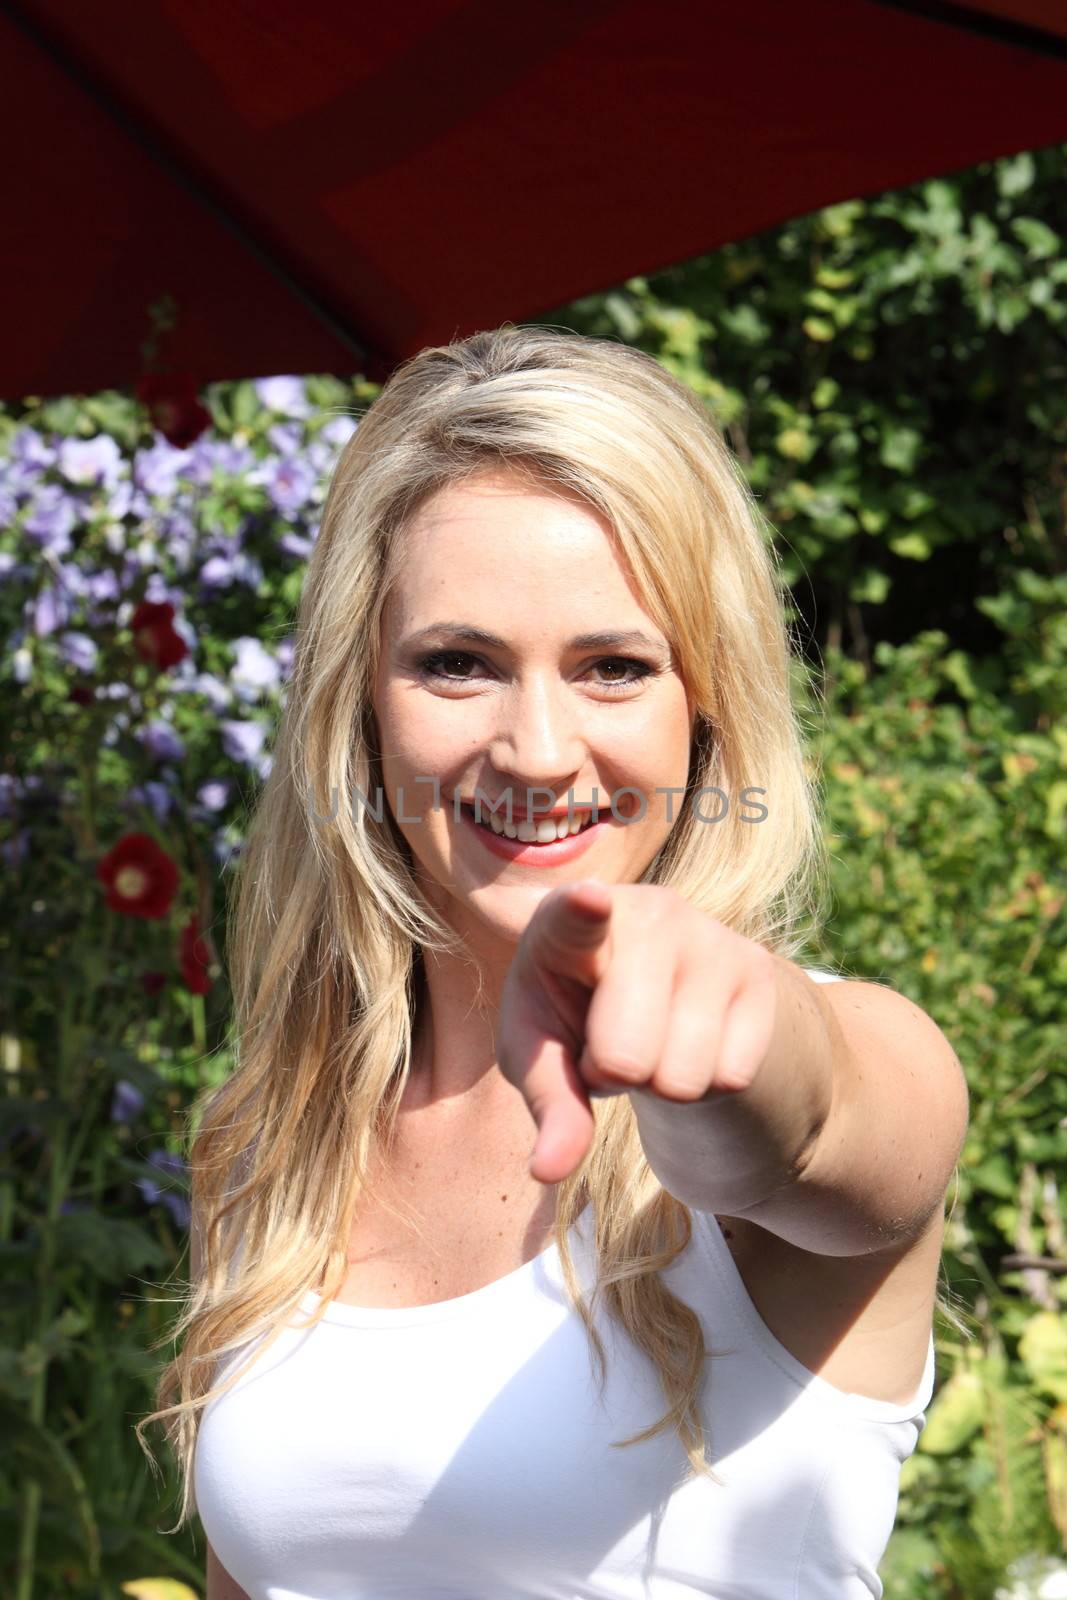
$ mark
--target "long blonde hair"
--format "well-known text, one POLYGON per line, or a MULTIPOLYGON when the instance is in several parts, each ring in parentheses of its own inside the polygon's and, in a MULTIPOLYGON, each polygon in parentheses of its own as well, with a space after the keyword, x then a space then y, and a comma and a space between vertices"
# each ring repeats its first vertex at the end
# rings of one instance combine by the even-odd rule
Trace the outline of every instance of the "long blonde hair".
MULTIPOLYGON (((387 808, 339 806, 329 828, 310 819, 333 815, 331 796, 377 796, 382 783, 370 709, 383 608, 412 511, 437 488, 502 464, 580 497, 607 518, 646 609, 670 641, 697 712, 687 793, 671 833, 641 881, 672 886, 697 907, 778 953, 793 957, 819 926, 826 876, 815 784, 807 773, 780 573, 768 527, 704 403, 649 356, 624 345, 548 329, 509 325, 420 353, 399 367, 366 412, 337 461, 299 605, 294 663, 274 756, 240 863, 229 950, 237 1068, 222 1085, 200 1096, 190 1112, 193 1257, 188 1292, 170 1335, 182 1345, 160 1374, 154 1411, 137 1425, 161 1421, 182 1473, 181 1527, 195 1506, 192 1464, 202 1408, 238 1380, 249 1362, 212 1387, 217 1362, 249 1341, 275 1339, 307 1290, 322 1283, 320 1314, 347 1274, 347 1243, 357 1200, 369 1191, 372 1154, 390 1150, 408 1072, 423 948, 464 953, 418 891, 407 845, 387 808), (733 803, 716 827, 701 826, 690 796, 715 784, 732 798, 748 785, 764 790, 770 825, 753 826, 733 803)), ((712 1477, 698 1405, 707 1354, 697 1314, 665 1287, 659 1275, 690 1242, 691 1212, 661 1187, 645 1159, 628 1097, 594 1101, 595 1139, 584 1164, 557 1189, 556 1233, 567 1290, 586 1327, 603 1382, 606 1358, 591 1310, 600 1299, 656 1368, 669 1409, 625 1445, 675 1427, 694 1471, 712 1477), (567 1233, 590 1203, 598 1271, 591 1307, 580 1293, 567 1233)))

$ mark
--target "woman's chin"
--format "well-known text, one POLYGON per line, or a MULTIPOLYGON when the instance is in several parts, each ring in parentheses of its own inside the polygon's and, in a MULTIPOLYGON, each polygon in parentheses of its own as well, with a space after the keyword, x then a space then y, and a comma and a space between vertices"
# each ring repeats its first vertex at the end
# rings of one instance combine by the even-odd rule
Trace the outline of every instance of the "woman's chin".
POLYGON ((544 884, 497 884, 471 885, 468 890, 453 894, 453 905, 464 923, 485 929, 497 941, 518 944, 537 906, 554 885, 544 884))

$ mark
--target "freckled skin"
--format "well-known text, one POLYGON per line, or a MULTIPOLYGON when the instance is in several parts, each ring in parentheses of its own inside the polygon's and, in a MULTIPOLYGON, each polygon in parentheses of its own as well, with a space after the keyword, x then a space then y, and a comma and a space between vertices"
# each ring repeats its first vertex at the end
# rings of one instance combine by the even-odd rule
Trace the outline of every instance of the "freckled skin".
POLYGON ((410 848, 421 887, 438 914, 459 934, 478 965, 489 1013, 476 1009, 474 975, 465 961, 424 951, 428 1003, 417 1015, 404 1109, 429 1113, 434 1136, 468 1146, 475 1133, 508 1155, 508 1170, 525 1173, 531 1121, 523 1099, 497 1068, 493 1023, 515 949, 538 904, 552 888, 590 876, 608 884, 637 882, 678 821, 679 799, 655 794, 656 787, 685 786, 695 717, 666 640, 633 591, 607 522, 585 505, 506 472, 491 471, 440 491, 425 501, 406 528, 398 580, 386 604, 373 701, 387 802, 410 848), (452 814, 451 795, 511 795, 522 806, 527 788, 549 788, 558 801, 605 798, 628 786, 648 797, 643 819, 606 826, 579 859, 546 869, 502 860, 452 814), (452 638, 411 642, 412 633, 443 621, 460 621, 503 638, 504 650, 452 638), (652 647, 570 648, 578 634, 633 629, 650 636, 652 647), (447 651, 446 679, 426 674, 425 657, 447 651), (443 804, 435 810, 432 786, 417 778, 438 780, 443 804), (626 685, 616 692, 605 685, 621 677, 626 685), (627 660, 652 667, 643 677, 627 660))
POLYGON ((500 988, 514 949, 537 904, 552 888, 587 876, 611 883, 636 882, 677 823, 681 797, 673 796, 673 822, 667 820, 668 797, 655 788, 686 784, 693 720, 686 689, 663 634, 641 605, 605 520, 588 506, 502 472, 489 472, 439 492, 424 503, 405 531, 405 556, 398 584, 387 602, 373 706, 379 735, 385 791, 432 904, 464 938, 487 975, 489 991, 500 988), (608 796, 627 786, 648 797, 644 819, 610 825, 580 859, 548 869, 501 861, 452 817, 451 796, 511 792, 521 807, 527 787, 551 788, 558 804, 598 793, 605 816, 608 796), (403 646, 408 635, 441 620, 459 620, 499 635, 510 647, 505 652, 461 641, 403 646), (609 630, 639 629, 660 645, 662 654, 629 646, 616 651, 568 649, 574 635, 609 630), (447 651, 450 681, 426 680, 417 661, 436 649, 447 651), (626 659, 653 664, 654 670, 617 693, 604 685, 626 679, 626 659), (443 805, 435 811, 431 786, 415 778, 439 778, 443 805))

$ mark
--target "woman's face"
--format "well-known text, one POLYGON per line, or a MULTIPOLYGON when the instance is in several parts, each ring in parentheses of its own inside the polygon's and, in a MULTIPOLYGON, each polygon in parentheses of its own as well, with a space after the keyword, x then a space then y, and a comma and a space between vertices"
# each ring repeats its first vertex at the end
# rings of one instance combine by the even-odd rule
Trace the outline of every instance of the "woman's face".
POLYGON ((374 705, 387 801, 412 853, 422 886, 445 921, 477 948, 496 941, 517 942, 541 897, 556 886, 590 876, 610 884, 636 882, 678 821, 689 763, 692 722, 685 688, 667 642, 630 587, 605 519, 585 505, 495 468, 426 499, 406 528, 399 579, 386 604, 374 705), (504 824, 510 797, 514 824, 569 806, 576 823, 599 801, 600 822, 567 843, 550 845, 503 838, 491 826, 491 804, 504 824), (481 826, 466 809, 453 809, 460 802, 483 801, 481 826), (643 636, 589 640, 591 634, 643 636))

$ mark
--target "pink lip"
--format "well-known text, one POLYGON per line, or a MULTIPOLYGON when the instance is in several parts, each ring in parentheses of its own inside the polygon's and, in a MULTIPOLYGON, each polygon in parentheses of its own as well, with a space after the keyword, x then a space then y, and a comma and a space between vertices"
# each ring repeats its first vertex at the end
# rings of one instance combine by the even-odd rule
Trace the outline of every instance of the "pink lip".
POLYGON ((596 836, 610 825, 607 819, 594 823, 578 833, 545 845, 510 839, 503 835, 496 835, 488 826, 478 825, 464 808, 461 815, 463 825, 478 838, 490 852, 505 860, 519 860, 525 866, 549 867, 565 863, 585 853, 591 846, 596 836))

